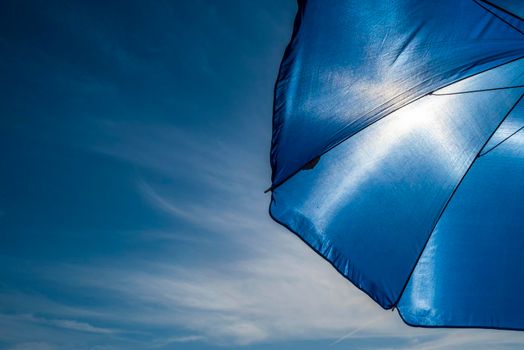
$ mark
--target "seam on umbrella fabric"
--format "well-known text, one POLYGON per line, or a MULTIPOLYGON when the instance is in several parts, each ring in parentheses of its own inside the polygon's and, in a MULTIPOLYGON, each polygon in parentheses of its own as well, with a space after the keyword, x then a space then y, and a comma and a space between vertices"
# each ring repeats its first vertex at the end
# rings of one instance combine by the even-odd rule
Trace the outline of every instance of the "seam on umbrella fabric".
POLYGON ((524 125, 518 129, 508 136, 486 151, 480 154, 478 157, 480 157, 484 156, 496 148, 509 139, 524 129, 524 125))
POLYGON ((473 90, 469 90, 456 92, 446 93, 439 93, 435 92, 429 94, 435 96, 446 96, 464 94, 470 93, 481 92, 493 91, 509 89, 524 88, 524 85, 513 85, 515 86, 510 86, 491 88, 473 90))
MULTIPOLYGON (((480 0, 480 1, 493 7, 523 22, 524 24, 524 18, 523 18, 515 13, 512 12, 507 10, 500 6, 493 3, 489 0, 480 0)), ((478 1, 476 0, 475 0, 473 1, 478 1)))
POLYGON ((446 210, 449 204, 465 178, 475 163, 475 161, 479 158, 482 151, 492 137, 506 119, 520 102, 524 97, 523 93, 516 101, 512 106, 506 113, 497 126, 490 135, 482 146, 477 154, 455 187, 453 191, 441 210, 434 223, 426 241, 422 248, 422 249, 412 268, 404 285, 397 299, 391 308, 397 308, 398 303, 399 303, 413 273, 426 247, 429 242, 436 227, 442 216, 446 210))
MULTIPOLYGON (((524 35, 524 31, 523 31, 519 28, 515 26, 500 16, 488 8, 486 7, 477 0, 473 0, 477 5, 497 18, 521 34, 524 35)), ((508 15, 512 15, 512 14, 505 10, 501 8, 490 3, 486 2, 486 4, 488 4, 508 14, 508 15)), ((516 17, 514 17, 518 19, 520 18, 516 17)))

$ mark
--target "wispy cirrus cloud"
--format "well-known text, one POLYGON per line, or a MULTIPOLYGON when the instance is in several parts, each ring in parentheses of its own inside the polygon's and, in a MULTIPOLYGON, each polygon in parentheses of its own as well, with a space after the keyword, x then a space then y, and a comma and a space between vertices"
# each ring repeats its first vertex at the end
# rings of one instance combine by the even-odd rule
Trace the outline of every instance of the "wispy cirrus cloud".
POLYGON ((63 290, 69 302, 19 291, 5 291, 1 298, 8 304, 10 300, 27 306, 0 318, 3 328, 9 330, 9 338, 0 338, 20 346, 48 349, 84 348, 89 343, 121 349, 176 348, 181 344, 196 343, 220 345, 228 347, 298 340, 325 341, 325 348, 343 348, 349 345, 376 347, 384 349, 503 349, 513 347, 524 339, 520 333, 473 330, 432 330, 412 328, 405 326, 395 312, 384 311, 342 277, 298 239, 270 220, 267 214, 268 197, 262 193, 268 171, 254 163, 260 162, 258 145, 245 142, 245 147, 225 149, 216 145, 237 143, 230 140, 197 137, 190 132, 162 126, 103 123, 110 141, 98 143, 90 149, 136 167, 135 188, 151 206, 170 219, 171 224, 163 229, 136 232, 143 242, 156 242, 164 247, 161 253, 154 249, 146 255, 108 257, 85 263, 44 264, 32 269, 45 285, 63 290), (189 258, 179 259, 176 252, 182 242, 193 252, 189 258), (185 191, 183 183, 198 187, 199 191, 185 191), (60 332, 61 343, 56 343, 56 334, 60 332))

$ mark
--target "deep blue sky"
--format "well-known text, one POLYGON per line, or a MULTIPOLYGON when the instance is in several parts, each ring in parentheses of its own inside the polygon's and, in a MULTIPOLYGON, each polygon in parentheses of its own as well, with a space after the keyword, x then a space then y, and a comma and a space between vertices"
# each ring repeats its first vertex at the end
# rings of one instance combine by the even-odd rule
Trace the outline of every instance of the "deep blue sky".
POLYGON ((518 332, 425 330, 406 327, 394 313, 383 311, 348 283, 296 238, 270 220, 267 213, 269 197, 262 192, 270 184, 269 153, 273 85, 281 56, 290 35, 296 6, 294 0, 244 0, 196 1, 116 1, 110 2, 2 1, 0 18, 0 349, 34 350, 67 349, 212 349, 216 348, 271 349, 381 348, 400 349, 516 349, 524 337, 518 332))

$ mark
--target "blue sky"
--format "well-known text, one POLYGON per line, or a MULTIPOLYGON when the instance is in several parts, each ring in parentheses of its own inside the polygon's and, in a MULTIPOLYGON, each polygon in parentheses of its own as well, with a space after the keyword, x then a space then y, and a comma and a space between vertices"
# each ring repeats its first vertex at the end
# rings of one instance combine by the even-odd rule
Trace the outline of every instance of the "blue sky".
POLYGON ((269 153, 273 85, 282 53, 290 35, 296 6, 293 0, 232 1, 192 1, 119 2, 3 1, 0 16, 0 148, 0 349, 20 350, 89 349, 352 349, 515 349, 524 341, 524 335, 518 332, 471 330, 429 330, 406 327, 395 312, 384 311, 337 274, 331 267, 285 229, 270 220, 267 210, 269 196, 262 193, 270 180, 269 153))

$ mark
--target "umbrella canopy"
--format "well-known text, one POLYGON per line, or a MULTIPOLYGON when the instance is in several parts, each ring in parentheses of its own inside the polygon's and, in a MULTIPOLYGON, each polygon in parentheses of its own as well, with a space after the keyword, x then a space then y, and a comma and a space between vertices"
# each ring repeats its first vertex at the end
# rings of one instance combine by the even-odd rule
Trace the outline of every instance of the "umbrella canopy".
POLYGON ((271 217, 295 233, 347 278, 384 308, 397 308, 402 318, 410 325, 524 329, 524 268, 524 118, 524 7, 520 1, 443 0, 437 1, 401 0, 329 0, 299 0, 293 35, 284 55, 275 89, 273 135, 271 151, 272 183, 271 217))

